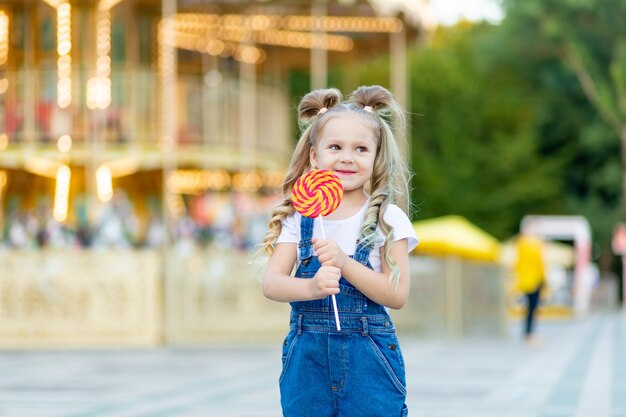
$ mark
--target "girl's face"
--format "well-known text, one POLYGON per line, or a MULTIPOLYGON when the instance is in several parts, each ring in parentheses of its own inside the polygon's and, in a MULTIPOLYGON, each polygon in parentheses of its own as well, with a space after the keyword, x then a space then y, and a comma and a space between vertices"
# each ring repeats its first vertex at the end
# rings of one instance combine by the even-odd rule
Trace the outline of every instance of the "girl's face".
POLYGON ((341 113, 329 119, 321 130, 316 145, 310 150, 310 159, 311 165, 323 169, 333 171, 342 181, 345 192, 358 190, 362 191, 365 185, 370 179, 372 175, 377 149, 378 140, 370 124, 360 116, 352 113, 341 113))

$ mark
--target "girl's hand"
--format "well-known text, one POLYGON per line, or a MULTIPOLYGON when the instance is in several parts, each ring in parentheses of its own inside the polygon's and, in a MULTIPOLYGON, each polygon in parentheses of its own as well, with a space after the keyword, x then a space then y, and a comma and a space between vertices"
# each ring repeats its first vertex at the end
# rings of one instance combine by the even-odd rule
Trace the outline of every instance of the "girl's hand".
POLYGON ((339 289, 340 269, 333 266, 321 266, 313 278, 309 280, 311 294, 313 299, 320 299, 333 294, 337 294, 341 291, 339 289))
POLYGON ((323 266, 333 266, 343 270, 348 256, 341 250, 336 242, 332 240, 326 240, 313 238, 312 241, 316 253, 320 262, 323 266))

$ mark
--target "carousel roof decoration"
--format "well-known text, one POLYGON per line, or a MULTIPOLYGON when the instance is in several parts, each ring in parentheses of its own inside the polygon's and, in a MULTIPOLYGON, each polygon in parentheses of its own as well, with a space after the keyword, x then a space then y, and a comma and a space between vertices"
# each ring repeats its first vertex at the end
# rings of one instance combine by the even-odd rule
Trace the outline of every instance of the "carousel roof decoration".
POLYGON ((211 55, 232 56, 241 61, 251 63, 261 63, 265 57, 265 51, 252 45, 246 45, 247 40, 256 44, 300 48, 320 48, 340 52, 347 52, 353 49, 353 41, 349 36, 314 32, 344 32, 394 33, 403 30, 403 24, 400 19, 388 17, 352 17, 330 16, 290 15, 284 17, 276 15, 252 15, 248 16, 233 14, 226 15, 191 13, 179 13, 174 16, 173 33, 165 37, 173 42, 179 48, 204 52, 211 55))
MULTIPOLYGON (((180 11, 194 10, 194 12, 181 12, 173 16, 174 23, 164 38, 173 46, 180 48, 224 57, 231 56, 240 61, 253 64, 263 62, 266 56, 265 51, 260 46, 264 45, 311 49, 315 48, 338 52, 350 52, 355 45, 348 33, 398 33, 404 30, 404 21, 397 16, 402 15, 409 24, 429 30, 434 27, 428 9, 426 0, 369 0, 373 15, 369 16, 361 14, 357 16, 335 15, 318 16, 304 13, 310 9, 311 2, 294 2, 274 4, 269 7, 258 7, 254 9, 254 14, 220 13, 216 7, 223 6, 250 5, 250 2, 232 1, 207 2, 206 0, 188 0, 180 3, 180 11), (196 12, 206 6, 211 13, 196 12)), ((348 13, 351 6, 359 6, 356 0, 338 0, 337 4, 344 7, 348 13)))

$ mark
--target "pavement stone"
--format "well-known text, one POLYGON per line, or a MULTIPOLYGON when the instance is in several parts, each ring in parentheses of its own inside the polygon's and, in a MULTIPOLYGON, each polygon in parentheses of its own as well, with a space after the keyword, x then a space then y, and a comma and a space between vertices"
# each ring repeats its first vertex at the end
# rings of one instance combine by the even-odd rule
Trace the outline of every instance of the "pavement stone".
MULTIPOLYGON (((217 345, 193 348, 26 351, 0 351, 0 417, 275 417, 281 415, 277 380, 280 372, 280 339, 271 344, 217 345)), ((591 315, 585 318, 556 321, 539 321, 538 332, 543 344, 532 348, 523 345, 519 338, 520 323, 512 323, 507 340, 462 340, 454 342, 426 340, 399 334, 407 368, 407 401, 411 417, 626 417, 626 316, 622 311, 591 315)))

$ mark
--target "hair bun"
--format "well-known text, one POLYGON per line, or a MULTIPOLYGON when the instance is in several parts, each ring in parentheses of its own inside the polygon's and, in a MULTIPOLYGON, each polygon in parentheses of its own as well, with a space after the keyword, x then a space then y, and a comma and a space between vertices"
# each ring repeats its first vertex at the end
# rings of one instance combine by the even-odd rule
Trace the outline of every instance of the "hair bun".
POLYGON ((320 110, 324 108, 331 109, 341 102, 342 96, 340 90, 333 88, 328 89, 320 89, 314 90, 303 97, 298 108, 298 112, 299 120, 307 122, 309 121, 320 114, 320 110))
POLYGON ((387 89, 378 85, 362 86, 356 89, 350 96, 350 101, 368 113, 375 113, 391 127, 395 135, 405 130, 405 121, 404 112, 392 93, 387 89))
POLYGON ((356 104, 365 109, 370 110, 377 112, 383 108, 389 107, 394 100, 392 93, 384 87, 377 85, 371 86, 362 86, 356 89, 351 95, 351 100, 356 104))

